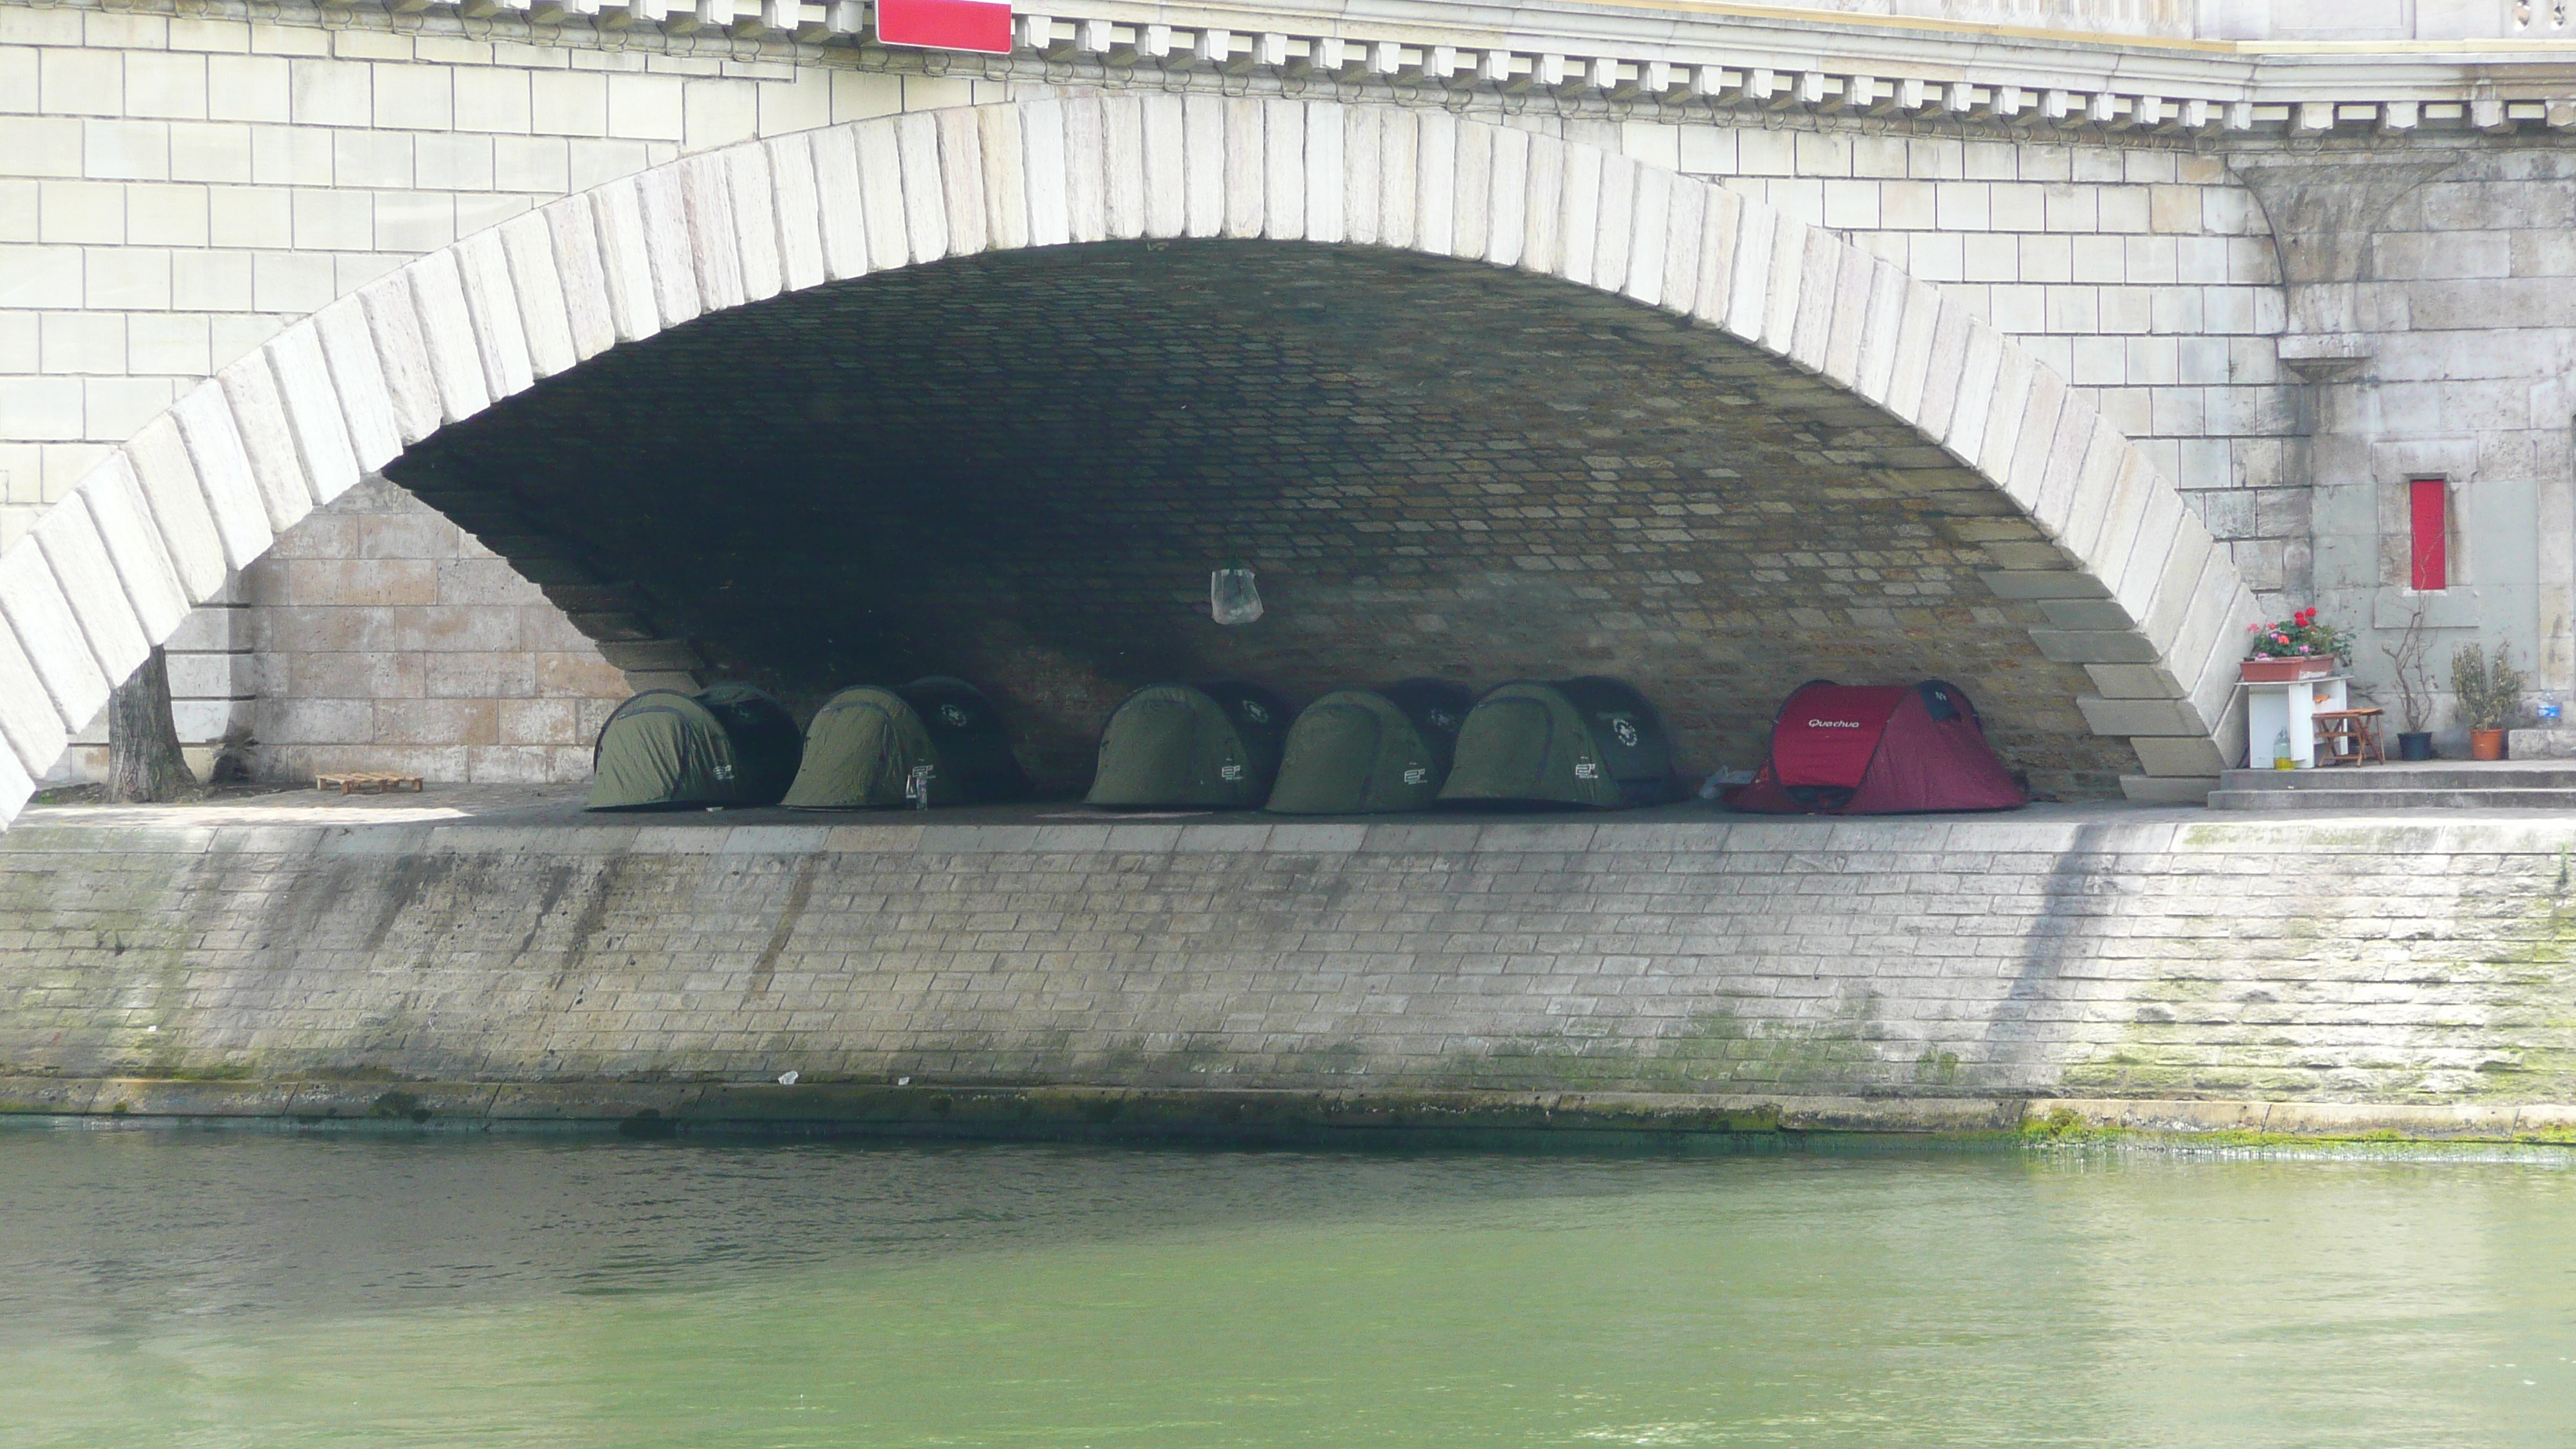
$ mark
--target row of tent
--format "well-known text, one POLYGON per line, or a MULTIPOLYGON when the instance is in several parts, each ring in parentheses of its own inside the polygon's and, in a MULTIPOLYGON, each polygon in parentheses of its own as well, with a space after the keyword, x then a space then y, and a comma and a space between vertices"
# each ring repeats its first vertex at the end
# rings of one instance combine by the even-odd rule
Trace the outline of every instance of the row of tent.
MULTIPOLYGON (((1438 805, 1552 805, 1616 810, 1681 799, 1668 740, 1651 705, 1625 682, 1596 677, 1504 683, 1479 697, 1451 682, 1416 678, 1375 689, 1339 689, 1300 711, 1265 686, 1236 680, 1146 686, 1122 701, 1103 728, 1089 804, 1112 808, 1263 808, 1283 814, 1342 815, 1420 811, 1438 805)), ((628 700, 605 722, 595 747, 592 810, 771 804, 825 810, 980 803, 1024 797, 1030 788, 996 711, 970 683, 936 675, 896 688, 860 685, 832 696, 802 734, 777 700, 744 684, 718 685, 694 695, 653 689, 628 700)), ((1842 687, 1821 680, 1799 688, 1780 709, 1764 768, 1727 798, 1733 808, 1780 813, 1852 813, 2015 808, 2028 797, 1987 744, 1974 709, 1954 686, 1842 687)))
POLYGON ((647 690, 626 701, 605 721, 594 745, 593 785, 587 808, 605 810, 785 804, 797 808, 852 809, 904 804, 950 805, 1020 798, 1030 790, 998 715, 974 686, 953 677, 930 676, 898 688, 861 686, 843 690, 826 701, 802 735, 784 705, 748 684, 721 684, 692 695, 666 689, 647 690))
POLYGON ((1263 686, 1239 681, 1148 687, 1122 702, 1104 729, 1089 804, 1111 807, 1179 806, 1257 808, 1288 814, 1371 814, 1424 810, 1436 804, 1550 804, 1615 809, 1680 799, 1668 743, 1651 707, 1634 689, 1616 680, 1590 677, 1552 682, 1518 681, 1476 695, 1451 682, 1417 678, 1379 688, 1335 690, 1300 712, 1263 686))

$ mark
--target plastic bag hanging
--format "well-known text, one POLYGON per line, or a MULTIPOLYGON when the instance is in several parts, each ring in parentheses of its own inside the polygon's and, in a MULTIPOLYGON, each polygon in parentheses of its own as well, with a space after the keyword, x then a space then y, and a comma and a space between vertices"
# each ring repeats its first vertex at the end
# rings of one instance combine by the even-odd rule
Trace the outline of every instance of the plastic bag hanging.
POLYGON ((1210 605, 1212 618, 1220 625, 1243 625, 1252 623, 1263 616, 1264 608, 1255 583, 1254 571, 1238 562, 1211 571, 1210 580, 1210 605))

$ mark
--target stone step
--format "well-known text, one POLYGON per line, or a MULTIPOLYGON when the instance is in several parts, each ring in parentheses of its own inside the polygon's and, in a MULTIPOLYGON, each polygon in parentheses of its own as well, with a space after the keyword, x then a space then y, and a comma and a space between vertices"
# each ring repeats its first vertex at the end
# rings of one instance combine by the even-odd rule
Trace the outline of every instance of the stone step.
POLYGON ((2216 810, 2283 812, 2290 811, 2424 809, 2543 809, 2576 812, 2576 788, 2339 788, 2327 786, 2295 789, 2221 789, 2208 795, 2208 808, 2216 810))
POLYGON ((2576 760, 2483 763, 2445 761, 2384 766, 2345 767, 2322 770, 2235 769, 2223 772, 2221 790, 2289 793, 2409 790, 2576 790, 2576 760))

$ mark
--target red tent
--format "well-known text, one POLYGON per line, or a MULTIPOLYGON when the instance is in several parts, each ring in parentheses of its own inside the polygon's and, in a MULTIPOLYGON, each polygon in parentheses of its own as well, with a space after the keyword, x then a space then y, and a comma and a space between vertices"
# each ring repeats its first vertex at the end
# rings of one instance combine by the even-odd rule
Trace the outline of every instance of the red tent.
POLYGON ((1815 680, 1792 692, 1775 718, 1769 757, 1754 779, 1729 801, 1734 809, 1757 812, 1858 814, 2015 809, 2027 804, 2027 794, 1988 745, 1974 707, 1957 687, 1936 680, 1910 686, 1848 687, 1815 680))

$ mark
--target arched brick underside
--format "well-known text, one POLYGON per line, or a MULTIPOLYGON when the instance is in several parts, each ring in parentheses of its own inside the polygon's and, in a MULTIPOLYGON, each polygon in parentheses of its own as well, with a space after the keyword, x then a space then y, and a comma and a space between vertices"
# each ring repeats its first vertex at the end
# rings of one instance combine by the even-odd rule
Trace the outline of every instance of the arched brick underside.
POLYGON ((803 707, 848 681, 962 673, 1000 696, 1040 777, 1059 788, 1085 782, 1100 721, 1130 688, 1160 679, 1246 674, 1306 699, 1343 684, 1429 673, 1472 685, 1592 669, 1637 681, 1659 703, 1694 768, 1757 763, 1773 704, 1803 679, 1950 677, 1971 689, 2005 753, 2052 791, 2116 792, 2127 744, 2092 735, 2072 702, 2091 688, 2080 667, 2041 658, 2025 629, 2048 621, 2035 604, 1998 600, 1977 574, 1992 544, 2041 539, 2001 495, 1886 413, 1713 329, 1555 278, 1378 247, 1187 238, 992 252, 801 291, 706 318, 552 378, 407 452, 387 473, 543 581, 620 663, 756 679, 803 707), (1218 628, 1206 615, 1206 570, 1238 554, 1258 568, 1269 614, 1252 628, 1218 628))
POLYGON ((2001 611, 1993 627, 2023 634, 2035 658, 2080 669, 2093 692, 2072 699, 2096 736, 2126 741, 2141 765, 2122 779, 2132 795, 2182 797, 2219 769, 2217 738, 2252 597, 2175 491, 2081 396, 1956 302, 1834 238, 1707 185, 1576 145, 1428 111, 1331 103, 1144 96, 1031 101, 894 117, 727 148, 569 198, 429 255, 294 326, 191 393, 107 460, 0 560, 0 805, 13 815, 41 771, 155 642, 305 514, 432 435, 613 348, 752 302, 943 258, 1127 238, 1255 238, 1405 250, 1542 274, 1707 324, 1813 401, 1798 404, 1826 427, 1893 421, 1948 458, 1917 473, 1963 475, 1995 505, 1958 510, 1947 541, 2001 611))

